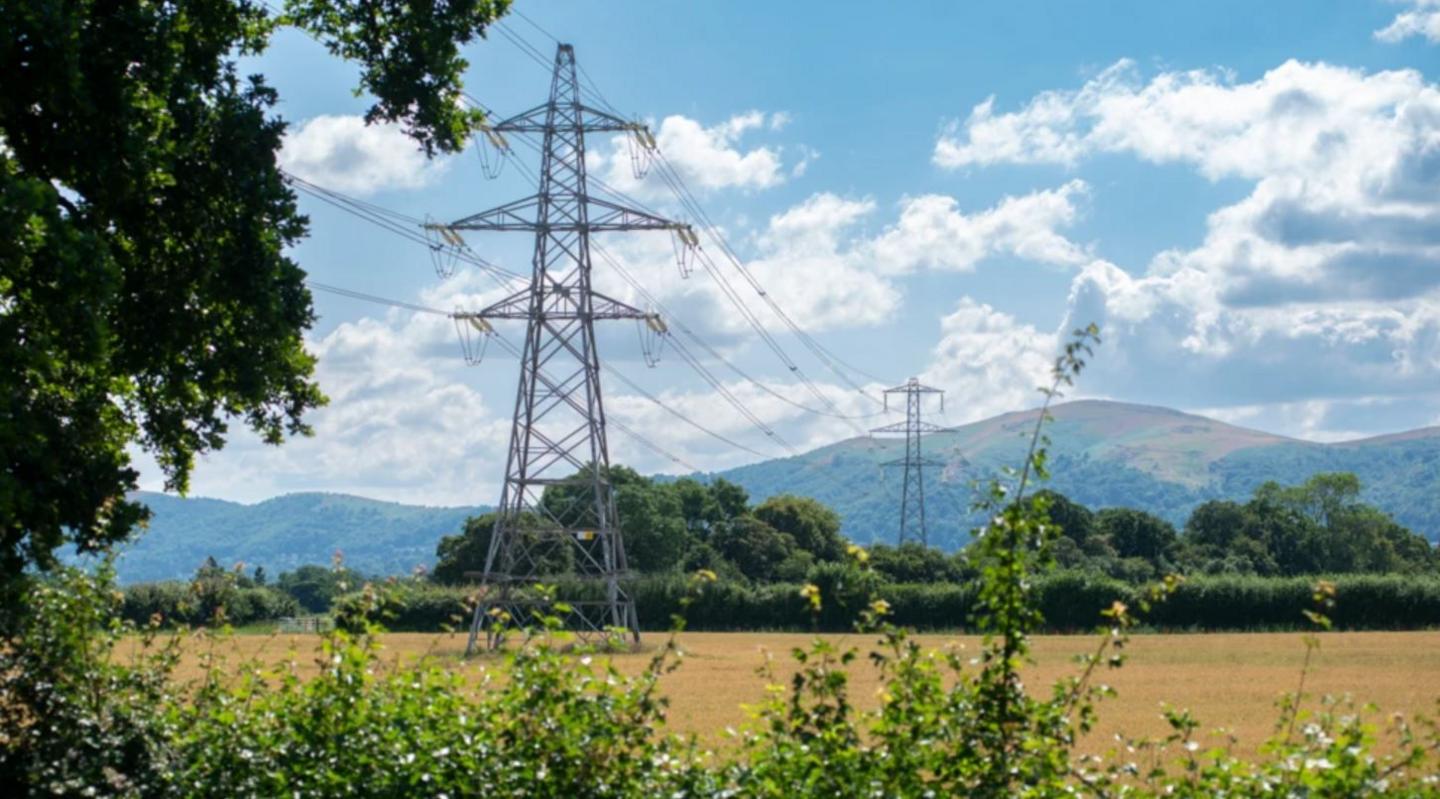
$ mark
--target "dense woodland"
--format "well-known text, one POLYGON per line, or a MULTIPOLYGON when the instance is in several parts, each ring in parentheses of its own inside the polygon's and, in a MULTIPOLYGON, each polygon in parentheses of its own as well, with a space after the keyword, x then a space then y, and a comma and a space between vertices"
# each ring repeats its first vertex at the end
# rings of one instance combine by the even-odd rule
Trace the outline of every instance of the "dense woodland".
MULTIPOLYGON (((1218 574, 1275 576, 1366 573, 1440 573, 1436 550, 1423 538, 1359 499, 1362 487, 1353 473, 1317 474, 1298 487, 1266 482, 1244 503, 1213 499, 1197 507, 1180 531, 1156 515, 1130 508, 1089 509, 1053 491, 1043 491, 1051 518, 1063 534, 1054 553, 1060 568, 1140 583, 1169 574, 1218 574)), ((690 478, 671 482, 654 481, 622 466, 610 469, 631 569, 644 574, 710 569, 723 577, 755 583, 802 581, 816 564, 843 561, 849 541, 835 512, 813 499, 782 494, 753 505, 742 488, 721 478, 706 485, 690 478)), ((966 556, 910 544, 897 547, 877 543, 867 548, 872 565, 889 581, 900 583, 954 582, 964 579, 966 556)), ((461 534, 440 541, 433 578, 448 585, 463 581, 463 573, 482 570, 494 516, 489 514, 469 520, 461 534)), ((554 507, 565 507, 565 498, 556 490, 542 500, 554 507)))
MULTIPOLYGON (((1073 614, 1081 606, 1087 614, 1169 574, 1187 578, 1180 609, 1160 613, 1155 622, 1192 628, 1283 627, 1300 622, 1293 609, 1307 594, 1312 576, 1353 577, 1344 583, 1367 597, 1339 617, 1342 623, 1368 627, 1423 626, 1440 622, 1440 554, 1425 540, 1359 499, 1362 487, 1353 474, 1318 474, 1299 486, 1262 485, 1247 503, 1213 500, 1197 507, 1181 530, 1151 513, 1129 508, 1090 509, 1048 489, 1036 494, 1058 532, 1052 548, 1055 572, 1042 580, 1048 623, 1055 629, 1085 629, 1094 619, 1073 614)), ((649 625, 666 623, 684 591, 684 575, 706 569, 721 581, 704 606, 692 610, 692 624, 707 628, 795 628, 811 622, 795 598, 795 586, 808 583, 830 586, 836 593, 884 585, 904 622, 931 628, 964 627, 972 600, 961 587, 977 577, 969 552, 948 553, 914 543, 853 548, 835 512, 813 499, 783 495, 752 504, 744 489, 726 480, 653 480, 620 465, 611 470, 632 571, 632 590, 649 625), (864 560, 864 578, 856 570, 856 557, 864 560)), ((126 613, 138 622, 157 616, 176 623, 205 623, 221 608, 231 622, 247 623, 294 615, 329 613, 372 578, 340 563, 301 566, 270 579, 263 570, 227 571, 210 558, 192 580, 137 584, 126 589, 126 613)), ((438 542, 436 567, 428 574, 406 580, 390 623, 406 629, 431 630, 459 622, 476 580, 465 575, 483 570, 495 514, 469 518, 461 531, 438 542)), ((576 506, 562 488, 554 488, 541 500, 552 508, 576 506)), ((548 564, 554 582, 566 582, 570 566, 561 553, 548 564)))

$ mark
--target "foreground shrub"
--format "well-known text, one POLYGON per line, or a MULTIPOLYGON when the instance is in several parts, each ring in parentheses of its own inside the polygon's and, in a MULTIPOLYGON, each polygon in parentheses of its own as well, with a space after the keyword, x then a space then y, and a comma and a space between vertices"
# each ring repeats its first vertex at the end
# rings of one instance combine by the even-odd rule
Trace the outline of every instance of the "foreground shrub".
MULTIPOLYGON (((143 664, 119 663, 113 650, 120 635, 137 631, 119 618, 121 594, 113 589, 108 571, 93 579, 75 571, 62 571, 51 579, 34 581, 26 596, 26 613, 17 615, 19 625, 0 645, 0 784, 4 796, 160 796, 176 756, 168 744, 175 738, 165 710, 176 702, 170 677, 178 651, 174 638, 166 646, 152 649, 143 664)), ((142 632, 147 649, 154 643, 153 628, 142 632)))

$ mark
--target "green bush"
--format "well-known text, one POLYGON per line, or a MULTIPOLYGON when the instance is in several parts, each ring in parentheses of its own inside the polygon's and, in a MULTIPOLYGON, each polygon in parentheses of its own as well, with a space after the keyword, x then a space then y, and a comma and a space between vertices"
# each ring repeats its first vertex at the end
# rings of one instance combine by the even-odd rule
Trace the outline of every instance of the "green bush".
POLYGON ((241 586, 233 583, 209 584, 203 581, 167 581, 132 585, 124 588, 121 617, 137 625, 147 625, 153 619, 164 625, 207 625, 219 622, 240 626, 301 614, 301 608, 294 598, 275 588, 263 586, 241 586))
MULTIPOLYGON (((850 629, 855 612, 876 595, 890 602, 893 622, 918 630, 967 630, 974 607, 974 585, 953 583, 887 584, 841 563, 812 567, 811 576, 824 596, 831 597, 818 616, 812 615, 800 595, 801 584, 751 584, 732 580, 716 582, 684 609, 687 629, 698 631, 782 630, 839 632, 850 629)), ((1243 576, 1201 576, 1180 582, 1168 600, 1145 617, 1146 626, 1161 630, 1229 631, 1299 629, 1308 624, 1300 611, 1309 605, 1314 579, 1243 576)), ((1423 629, 1440 627, 1440 578, 1344 575, 1331 578, 1340 600, 1332 618, 1335 628, 1353 630, 1423 629)), ((1083 572, 1054 572, 1032 580, 1045 632, 1089 632, 1100 620, 1099 612, 1118 600, 1133 604, 1140 590, 1127 582, 1083 572)), ((474 588, 444 587, 408 580, 399 582, 381 622, 394 631, 429 632, 467 624, 474 588)), ((635 601, 642 626, 649 631, 666 630, 687 596, 687 580, 679 576, 656 576, 634 580, 627 585, 635 601)), ((560 584, 558 594, 575 599, 599 598, 598 585, 560 584)))

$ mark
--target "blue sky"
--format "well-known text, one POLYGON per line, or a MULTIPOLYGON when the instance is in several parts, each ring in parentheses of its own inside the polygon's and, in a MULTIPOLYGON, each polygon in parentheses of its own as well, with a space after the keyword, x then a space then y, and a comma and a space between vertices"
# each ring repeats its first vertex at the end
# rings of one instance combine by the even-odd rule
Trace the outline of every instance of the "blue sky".
MULTIPOLYGON (((550 57, 556 36, 567 42, 610 104, 652 125, 667 156, 770 296, 819 340, 861 370, 894 385, 914 374, 948 392, 946 422, 960 423, 1031 405, 1064 329, 1095 320, 1107 339, 1076 395, 1167 405, 1293 436, 1332 441, 1440 423, 1440 0, 1313 2, 810 3, 522 2, 506 26, 550 57)), ((248 501, 295 490, 333 490, 428 504, 481 504, 497 497, 517 364, 493 347, 483 366, 466 367, 448 320, 317 293, 320 322, 310 336, 331 406, 315 414, 317 437, 269 449, 243 434, 197 469, 193 493, 248 501)), ((295 174, 410 216, 450 220, 531 192, 515 164, 488 181, 474 151, 428 164, 394 131, 360 124, 366 101, 351 95, 355 72, 303 36, 284 33, 254 67, 279 89, 291 132, 283 162, 295 174)), ((443 309, 478 307, 499 293, 474 269, 438 278, 423 248, 304 197, 313 235, 295 254, 316 281, 443 309)), ((602 243, 699 335, 772 389, 814 403, 702 274, 681 281, 664 233, 602 243)), ((602 334, 601 349, 616 369, 713 430, 770 456, 786 455, 673 355, 647 369, 627 322, 602 334)), ((612 433, 612 458, 650 472, 724 468, 758 458, 707 436, 612 381, 606 387, 610 415, 645 434, 680 463, 612 433)), ((504 116, 544 100, 548 72, 497 32, 469 49, 468 92, 504 116)), ((806 414, 717 367, 743 402, 798 451, 847 437, 882 418, 853 423, 806 414)), ((666 213, 685 216, 660 182, 631 177, 623 141, 591 137, 591 172, 666 213)), ((859 414, 875 407, 786 335, 779 341, 837 407, 859 414)), ((522 234, 475 234, 469 247, 512 271, 527 272, 531 242, 522 234)), ((602 288, 635 299, 602 265, 595 276, 602 288)), ((852 373, 872 393, 881 385, 852 373)))

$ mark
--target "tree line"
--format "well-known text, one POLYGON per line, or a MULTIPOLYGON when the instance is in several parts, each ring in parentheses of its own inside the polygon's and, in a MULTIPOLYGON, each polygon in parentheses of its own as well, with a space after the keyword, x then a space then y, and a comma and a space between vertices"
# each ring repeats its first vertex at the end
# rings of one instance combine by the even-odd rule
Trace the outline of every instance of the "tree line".
MULTIPOLYGON (((1137 583, 1171 574, 1279 577, 1321 574, 1440 574, 1440 556, 1425 538, 1410 531, 1380 510, 1360 501, 1361 482, 1351 473, 1321 473, 1294 487, 1265 482, 1248 501, 1212 500, 1197 506, 1181 529, 1147 511, 1120 507, 1092 510, 1052 490, 1038 492, 1061 534, 1054 548, 1059 568, 1137 583)), ((805 581, 817 565, 844 561, 849 543, 838 514, 814 499, 781 494, 751 506, 746 490, 722 478, 706 484, 688 477, 672 481, 647 478, 624 466, 613 466, 607 474, 615 490, 623 536, 632 571, 648 575, 709 570, 726 579, 758 584, 805 581)), ((892 583, 958 582, 969 578, 966 556, 910 543, 898 546, 875 542, 866 547, 871 568, 892 583)), ((433 580, 442 584, 459 584, 472 580, 464 575, 482 571, 496 514, 491 513, 469 519, 462 531, 439 542, 433 580)), ((565 489, 553 486, 541 499, 546 509, 575 507, 565 489)), ((558 561, 545 564, 556 576, 567 573, 569 564, 558 561)), ((584 509, 565 521, 582 526, 584 509)))
MULTIPOLYGON (((1060 594, 1070 591, 1121 599, 1134 587, 1174 573, 1197 581, 1186 592, 1188 609, 1165 621, 1191 628, 1285 625, 1284 619, 1267 611, 1304 592, 1305 575, 1375 575, 1440 578, 1440 555, 1430 543, 1359 499, 1361 482, 1349 473, 1316 474, 1300 486, 1265 483, 1247 501, 1213 500, 1199 505, 1180 529, 1154 514, 1131 508, 1090 509, 1050 489, 1036 494, 1055 529, 1053 591, 1056 601, 1045 603, 1054 629, 1071 628, 1060 594)), ((657 480, 618 465, 610 470, 633 576, 631 589, 655 620, 667 619, 683 589, 683 575, 707 570, 729 589, 711 592, 714 613, 696 616, 699 626, 796 627, 806 624, 789 587, 807 583, 836 586, 935 586, 896 603, 907 621, 923 627, 961 626, 970 600, 959 587, 976 578, 972 557, 919 545, 874 543, 857 551, 843 532, 839 515, 815 499, 783 494, 752 504, 746 490, 730 481, 657 480), (866 561, 863 579, 854 569, 856 555, 866 561)), ((219 610, 231 624, 245 624, 294 615, 331 613, 338 600, 379 579, 339 564, 302 566, 270 580, 263 570, 225 570, 211 558, 191 580, 140 584, 126 587, 125 615, 139 623, 155 617, 177 624, 210 624, 219 610)), ((462 530, 439 541, 435 569, 408 582, 393 622, 407 629, 435 629, 454 620, 483 567, 496 514, 468 518, 462 530)), ((1403 580, 1362 582, 1366 608, 1392 608, 1388 622, 1367 610, 1352 621, 1360 626, 1423 625, 1433 623, 1437 592, 1426 588, 1418 601, 1403 580)), ((563 583, 571 569, 561 549, 543 566, 551 579, 563 583)), ((549 508, 576 507, 563 487, 554 487, 541 498, 549 508)))

